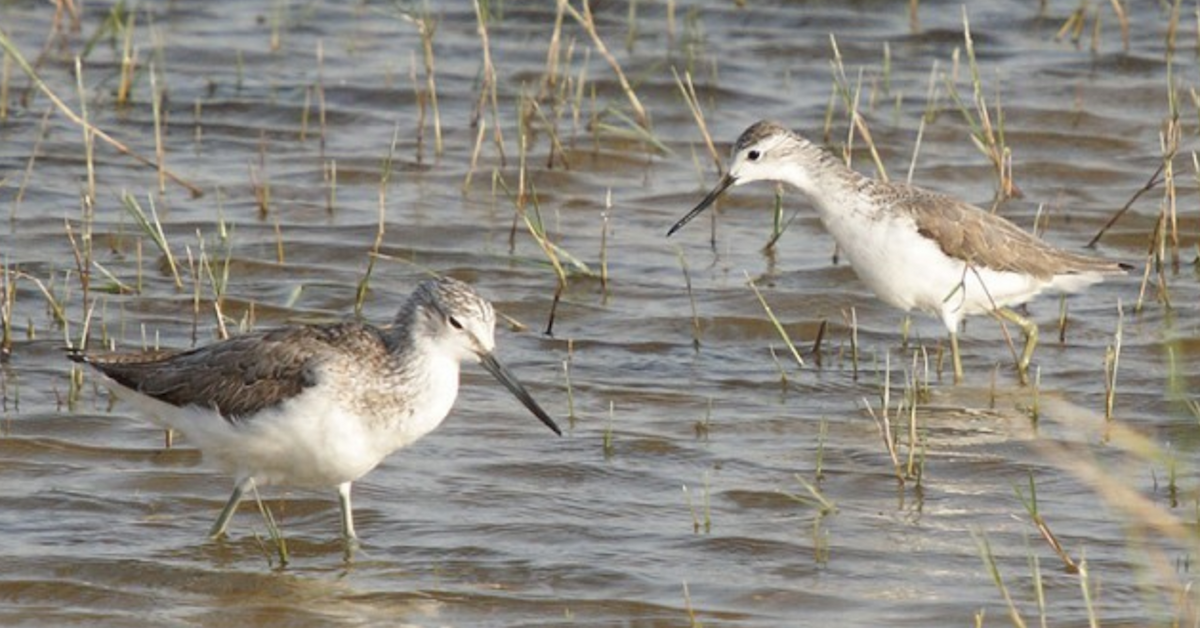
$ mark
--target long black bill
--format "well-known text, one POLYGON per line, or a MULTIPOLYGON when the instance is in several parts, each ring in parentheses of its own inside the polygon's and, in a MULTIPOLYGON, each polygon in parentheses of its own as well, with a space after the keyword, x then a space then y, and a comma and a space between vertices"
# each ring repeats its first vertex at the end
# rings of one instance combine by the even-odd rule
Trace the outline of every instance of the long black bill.
POLYGON ((528 409, 549 428, 558 435, 562 436, 562 431, 549 415, 543 410, 524 387, 491 353, 481 355, 481 365, 503 385, 528 409))
POLYGON ((706 209, 728 188, 735 183, 736 179, 729 174, 725 174, 715 188, 693 209, 670 228, 666 234, 668 238, 706 209))

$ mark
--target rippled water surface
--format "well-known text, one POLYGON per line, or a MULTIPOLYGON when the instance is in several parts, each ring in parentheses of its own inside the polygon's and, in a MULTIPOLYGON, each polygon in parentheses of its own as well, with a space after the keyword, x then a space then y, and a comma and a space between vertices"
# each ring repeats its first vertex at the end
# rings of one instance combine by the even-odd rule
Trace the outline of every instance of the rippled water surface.
MULTIPOLYGON (((770 251, 772 186, 745 186, 727 196, 713 231, 707 215, 667 241, 663 234, 719 177, 671 71, 689 72, 721 157, 745 126, 773 117, 841 151, 851 120, 833 83, 834 45, 889 176, 903 179, 919 141, 913 181, 990 207, 998 181, 948 86, 974 111, 959 2, 921 2, 916 21, 901 2, 595 2, 597 30, 650 117, 644 133, 611 65, 569 12, 562 23, 554 82, 546 79, 556 15, 554 2, 493 2, 486 35, 498 85, 495 109, 480 93, 486 84, 479 23, 469 2, 430 4, 439 154, 416 3, 198 2, 138 3, 130 41, 137 61, 129 105, 117 104, 124 39, 109 2, 85 2, 76 31, 45 2, 0 2, 0 27, 68 108, 81 110, 73 59, 81 54, 87 118, 141 156, 156 155, 152 86, 161 89, 164 164, 203 193, 200 197, 97 140, 94 209, 85 211, 88 173, 83 134, 9 58, 0 144, 0 240, 12 341, 0 366, 0 625, 640 625, 1013 625, 1005 595, 1029 623, 1142 625, 1194 620, 1187 595, 1194 545, 1197 421, 1185 402, 1199 376, 1195 258, 1196 27, 1187 5, 1172 36, 1170 6, 1128 2, 1129 50, 1110 2, 1088 6, 1078 45, 1057 34, 1079 2, 974 2, 968 8, 983 93, 1011 151, 1013 176, 1023 195, 998 211, 1063 248, 1080 249, 1159 167, 1172 76, 1183 130, 1176 175, 1181 264, 1152 277, 1141 284, 1166 188, 1143 194, 1099 243, 1097 252, 1138 268, 1068 299, 1066 340, 1058 340, 1059 300, 1044 296, 1028 309, 1042 329, 1039 387, 1019 386, 1002 330, 988 318, 971 319, 962 337, 967 382, 955 387, 935 368, 946 339, 940 323, 917 313, 904 341, 903 314, 876 301, 834 251, 814 212, 792 192, 783 197, 788 230, 770 251), (231 485, 182 439, 165 450, 161 431, 109 396, 89 372, 76 384, 61 347, 78 340, 90 307, 91 342, 184 348, 216 338, 214 276, 229 330, 353 317, 359 283, 370 273, 361 316, 384 323, 428 269, 470 281, 514 322, 498 331, 498 354, 569 431, 555 439, 477 367, 467 367, 460 399, 446 424, 354 485, 362 550, 347 562, 339 538, 334 492, 262 491, 286 538, 291 562, 281 567, 254 504, 243 504, 224 543, 204 539, 231 485), (515 209, 524 161, 525 208, 560 248, 591 271, 571 265, 551 335, 543 334, 554 299, 556 274, 515 209), (160 250, 125 209, 124 194, 156 210, 182 278, 178 287, 160 250), (917 403, 915 450, 902 401, 920 349, 929 357, 929 390, 917 403), (1033 479, 1040 514, 1086 577, 1070 572, 1039 533, 1016 489, 1027 496, 1033 479), (1119 328, 1118 303, 1124 310, 1113 422, 1104 420, 1106 356, 1119 328), (901 483, 877 424, 886 381, 900 464, 914 463, 901 483), (807 360, 797 368, 746 278, 752 278, 807 360), (70 238, 93 251, 89 293, 83 294, 70 238), (381 210, 385 226, 378 257, 372 257, 381 210), (984 557, 992 556, 1005 588, 998 587, 984 557)), ((855 136, 854 167, 875 173, 861 135, 855 136)))

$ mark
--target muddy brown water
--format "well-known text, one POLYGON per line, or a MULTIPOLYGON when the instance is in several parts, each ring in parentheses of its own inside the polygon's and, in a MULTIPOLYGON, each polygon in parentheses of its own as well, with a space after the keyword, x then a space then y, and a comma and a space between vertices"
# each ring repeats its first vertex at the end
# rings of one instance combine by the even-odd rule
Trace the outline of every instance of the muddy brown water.
MULTIPOLYGON (((890 625, 1013 625, 978 545, 986 537, 1015 605, 1029 622, 1039 615, 1029 557, 1039 559, 1049 622, 1085 626, 1090 602, 1032 525, 1015 489, 1035 479, 1041 511, 1069 554, 1087 563, 1092 612, 1106 625, 1166 624, 1179 613, 1173 587, 1189 583, 1192 545, 1165 538, 1082 475, 1097 467, 1168 516, 1195 521, 1197 421, 1184 403, 1198 378, 1194 244, 1195 31, 1185 9, 1174 62, 1185 132, 1178 166, 1182 267, 1167 273, 1173 310, 1153 297, 1135 314, 1148 242, 1162 201, 1162 187, 1143 196, 1100 244, 1098 252, 1139 269, 1070 298, 1067 340, 1057 341, 1058 300, 1042 297, 1028 310, 1041 325, 1039 419, 1028 416, 1034 392, 1015 383, 1002 333, 992 320, 971 319, 962 338, 968 381, 956 388, 935 376, 917 411, 923 480, 899 483, 868 405, 878 413, 885 365, 890 365, 894 407, 919 346, 935 355, 945 338, 939 322, 918 314, 903 347, 902 314, 877 302, 841 263, 813 213, 792 194, 784 199, 791 227, 769 254, 771 185, 740 187, 723 204, 713 247, 707 217, 666 241, 664 230, 697 201, 717 177, 670 71, 689 67, 721 153, 748 123, 770 116, 820 139, 831 90, 832 33, 853 83, 863 70, 862 108, 890 175, 905 176, 935 64, 939 114, 925 127, 913 178, 920 184, 988 205, 996 180, 942 86, 963 41, 959 3, 921 2, 918 26, 898 2, 679 3, 669 32, 667 3, 640 1, 632 39, 625 2, 596 3, 598 30, 634 85, 665 151, 625 134, 629 107, 611 70, 570 16, 563 30, 564 68, 587 82, 577 123, 570 103, 532 115, 527 164, 542 218, 557 244, 598 270, 607 197, 607 295, 598 278, 572 277, 550 338, 542 334, 556 282, 543 254, 522 226, 510 244, 514 209, 493 173, 515 188, 518 170, 518 101, 540 89, 554 17, 554 4, 505 2, 488 27, 507 159, 488 141, 465 193, 477 128, 470 125, 481 82, 480 39, 469 3, 435 3, 433 45, 444 153, 434 155, 430 110, 422 138, 412 76, 424 85, 421 36, 389 3, 177 2, 140 5, 133 39, 141 66, 131 106, 117 107, 120 43, 102 35, 83 62, 89 116, 143 155, 155 153, 148 70, 153 61, 166 91, 165 163, 206 193, 195 199, 171 182, 159 196, 155 172, 101 144, 96 147, 97 200, 90 228, 97 263, 140 293, 95 293, 94 340, 105 334, 122 347, 186 347, 215 338, 211 284, 204 282, 198 319, 187 253, 231 259, 224 307, 233 327, 251 311, 255 327, 350 316, 377 229, 382 165, 395 129, 399 136, 385 198, 386 234, 362 313, 374 322, 388 319, 428 267, 470 281, 527 330, 499 332, 499 354, 569 431, 555 439, 477 368, 466 368, 464 389, 447 423, 354 485, 362 552, 344 561, 333 492, 263 491, 287 538, 292 560, 282 569, 263 543, 265 528, 253 506, 243 506, 223 544, 203 537, 231 486, 183 441, 164 451, 161 431, 108 397, 89 374, 76 391, 60 347, 78 335, 86 313, 64 220, 81 236, 86 172, 81 131, 50 106, 11 65, 6 119, 0 122, 0 256, 16 279, 12 354, 4 358, 0 483, 0 623, 7 625, 437 625, 890 625), (123 191, 156 206, 185 278, 180 290, 120 202, 123 191), (829 323, 821 358, 797 369, 748 285, 749 274, 806 354, 822 321, 829 323), (1125 307, 1114 423, 1104 422, 1104 362, 1118 325, 1117 303, 1125 307), (1167 454, 1141 459, 1110 440, 1114 425, 1134 428, 1167 454), (687 260, 701 331, 697 351, 679 255, 687 260), (556 118, 567 161, 553 159, 545 120, 556 118), (57 323, 33 277, 63 303, 69 325, 57 323), (798 478, 817 486, 837 511, 821 515, 798 478), (849 308, 858 320, 859 373, 850 360, 849 308), (313 86, 323 85, 326 125, 322 143, 313 86), (269 209, 260 213, 254 187, 270 184, 269 209), (326 172, 335 161, 338 181, 332 212, 326 172), (568 420, 566 362, 576 418, 568 420)), ((1054 37, 1077 3, 1000 1, 968 6, 986 97, 1001 100, 1016 180, 1025 195, 999 210, 1028 229, 1042 207, 1049 241, 1078 250, 1161 164, 1159 126, 1168 115, 1166 42, 1170 13, 1151 3, 1131 3, 1129 52, 1108 3, 1094 3, 1080 47, 1054 37), (1095 12, 1103 16, 1097 52, 1088 47, 1095 12)), ((71 59, 103 25, 112 4, 85 2, 80 33, 51 37, 52 8, 21 1, 0 3, 0 26, 38 66, 51 88, 77 109, 71 59)), ((837 109, 830 141, 842 143, 848 117, 837 109)), ((969 99, 964 53, 956 84, 969 99)))

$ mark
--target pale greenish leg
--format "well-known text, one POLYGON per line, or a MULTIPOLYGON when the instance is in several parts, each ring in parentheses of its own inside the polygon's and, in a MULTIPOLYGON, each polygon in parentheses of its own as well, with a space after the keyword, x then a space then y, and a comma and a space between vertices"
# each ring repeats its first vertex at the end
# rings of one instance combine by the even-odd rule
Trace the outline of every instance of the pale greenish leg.
POLYGON ((338 493, 341 512, 341 523, 342 533, 347 542, 356 542, 357 536, 354 525, 351 504, 351 482, 345 482, 338 485, 338 493))
POLYGON ((214 539, 220 538, 224 536, 230 520, 235 512, 246 490, 253 487, 254 483, 253 478, 245 478, 236 483, 232 493, 209 532, 209 538, 214 539))
POLYGON ((1034 322, 1007 308, 1001 308, 995 311, 999 317, 1013 323, 1021 328, 1025 337, 1025 345, 1017 364, 1019 378, 1022 385, 1028 385, 1028 369, 1032 359, 1033 352, 1038 340, 1038 327, 1034 322))
POLYGON ((957 334, 954 330, 949 335, 954 373, 954 384, 956 385, 961 383, 963 379, 963 372, 957 334))

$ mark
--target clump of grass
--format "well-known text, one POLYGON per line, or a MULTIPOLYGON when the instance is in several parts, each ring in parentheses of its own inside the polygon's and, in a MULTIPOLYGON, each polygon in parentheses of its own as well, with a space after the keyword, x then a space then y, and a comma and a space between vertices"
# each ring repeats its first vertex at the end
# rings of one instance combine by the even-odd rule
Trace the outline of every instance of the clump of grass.
MULTIPOLYGON (((495 69, 491 58, 487 22, 487 13, 482 9, 479 0, 472 0, 478 24, 477 31, 480 37, 483 61, 480 94, 472 115, 472 124, 477 127, 476 139, 468 171, 462 186, 463 193, 468 192, 486 134, 487 125, 485 111, 491 111, 494 143, 497 148, 501 168, 505 166, 507 160, 502 129, 500 122, 495 69)), ((561 24, 562 3, 560 2, 560 16, 556 23, 561 24)))
POLYGON ((152 197, 148 197, 151 212, 148 216, 135 197, 127 192, 122 192, 122 199, 123 206, 137 224, 141 230, 159 249, 165 258, 172 277, 177 288, 183 289, 183 283, 173 254, 158 216, 156 206, 152 197))
POLYGON ((966 8, 963 6, 963 30, 965 47, 973 92, 971 107, 965 103, 953 79, 948 76, 944 82, 946 92, 954 103, 971 130, 972 142, 990 162, 996 174, 998 185, 993 211, 1007 199, 1021 194, 1013 179, 1012 168, 1012 152, 1005 139, 1004 128, 1004 116, 997 89, 995 122, 983 90, 966 8))
MULTIPOLYGON (((422 56, 425 74, 426 87, 424 92, 429 101, 433 116, 435 155, 440 157, 443 151, 442 129, 437 94, 435 71, 435 57, 433 47, 433 39, 438 25, 429 9, 428 5, 424 5, 420 13, 402 13, 401 17, 415 26, 421 39, 422 47, 422 56)), ((478 0, 475 0, 476 9, 478 13, 478 0)))
MULTIPOLYGON (((145 157, 129 148, 124 144, 88 122, 58 97, 40 77, 4 32, 0 30, 0 48, 11 57, 34 84, 37 89, 44 94, 62 114, 74 123, 88 129, 98 138, 122 153, 146 165, 158 169, 159 165, 156 161, 145 157)), ((199 187, 194 185, 167 169, 162 168, 164 175, 190 192, 193 197, 202 196, 203 192, 199 187)))
POLYGON ((830 41, 833 57, 830 62, 833 76, 833 89, 826 117, 826 136, 828 136, 832 121, 834 104, 839 96, 849 117, 849 124, 846 142, 843 149, 843 159, 848 166, 852 165, 851 159, 855 136, 860 136, 866 144, 880 179, 887 182, 889 178, 866 122, 860 112, 859 106, 864 73, 860 70, 854 87, 852 89, 845 69, 843 58, 837 43, 836 36, 830 33, 830 41))
POLYGON ((838 512, 836 504, 822 493, 819 487, 807 481, 798 474, 794 474, 794 478, 805 490, 805 494, 799 494, 781 491, 784 496, 802 505, 816 510, 816 515, 813 520, 812 531, 814 558, 818 564, 827 564, 830 556, 829 530, 823 528, 823 523, 825 518, 838 512))
MULTIPOLYGON (((536 190, 533 189, 528 198, 523 198, 520 191, 515 195, 497 170, 493 175, 494 183, 506 192, 513 203, 516 213, 510 239, 511 246, 515 246, 516 221, 520 220, 537 243, 550 263, 556 278, 556 286, 546 327, 544 331, 545 335, 552 335, 557 308, 562 295, 568 284, 568 273, 565 265, 569 265, 573 271, 589 277, 596 275, 588 265, 552 241, 546 233, 544 224, 542 220, 536 190), (532 211, 526 209, 526 200, 530 203, 532 211)), ((522 134, 522 153, 524 153, 525 140, 522 134)), ((525 180, 522 175, 519 185, 525 180)))
POLYGON ((568 0, 558 0, 560 4, 572 18, 576 20, 591 38, 598 53, 602 56, 612 69, 617 79, 622 91, 628 99, 638 125, 643 129, 649 129, 649 117, 621 68, 619 63, 609 50, 597 30, 591 10, 590 3, 586 1, 582 2, 582 13, 574 8, 568 0))

